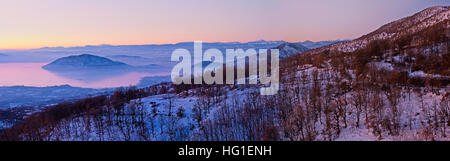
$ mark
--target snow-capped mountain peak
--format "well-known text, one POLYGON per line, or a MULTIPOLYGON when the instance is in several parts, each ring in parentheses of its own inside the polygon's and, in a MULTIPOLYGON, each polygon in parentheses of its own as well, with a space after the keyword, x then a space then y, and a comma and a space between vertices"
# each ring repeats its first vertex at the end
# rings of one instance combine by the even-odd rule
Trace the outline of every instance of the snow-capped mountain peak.
POLYGON ((284 43, 274 48, 275 49, 279 49, 280 60, 291 56, 298 53, 302 53, 310 49, 304 46, 300 43, 284 43))
POLYGON ((343 52, 352 52, 358 49, 364 48, 370 42, 374 40, 387 39, 394 39, 408 33, 415 33, 441 22, 449 20, 450 14, 450 6, 435 6, 422 10, 422 11, 411 16, 400 19, 382 26, 378 29, 357 39, 350 41, 336 43, 319 49, 313 52, 321 52, 325 50, 335 50, 343 52))

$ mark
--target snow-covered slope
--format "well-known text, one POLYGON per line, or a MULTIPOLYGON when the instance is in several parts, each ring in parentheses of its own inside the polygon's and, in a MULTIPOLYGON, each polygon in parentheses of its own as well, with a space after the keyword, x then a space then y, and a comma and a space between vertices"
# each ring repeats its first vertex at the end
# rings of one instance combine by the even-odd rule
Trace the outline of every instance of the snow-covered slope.
POLYGON ((431 7, 424 10, 411 16, 395 21, 385 25, 374 31, 357 39, 351 41, 341 42, 333 44, 314 50, 314 52, 321 52, 325 50, 335 50, 345 52, 351 52, 365 47, 370 41, 382 39, 394 39, 405 34, 417 32, 438 23, 449 19, 450 15, 450 6, 438 6, 434 7, 431 7))
POLYGON ((308 50, 310 50, 309 49, 303 46, 302 43, 284 43, 274 48, 275 49, 279 49, 279 53, 280 59, 283 59, 291 56, 295 54, 302 53, 308 50))

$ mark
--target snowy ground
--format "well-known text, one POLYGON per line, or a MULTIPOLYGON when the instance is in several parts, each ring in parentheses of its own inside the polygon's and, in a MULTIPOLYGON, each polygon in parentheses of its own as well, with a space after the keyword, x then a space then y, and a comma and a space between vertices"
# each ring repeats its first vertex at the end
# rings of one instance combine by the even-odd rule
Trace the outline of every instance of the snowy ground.
MULTIPOLYGON (((146 132, 145 138, 140 132, 138 127, 131 128, 129 132, 124 130, 126 126, 122 126, 115 123, 106 126, 105 130, 100 136, 96 127, 95 119, 88 119, 84 116, 76 118, 72 118, 67 122, 63 121, 60 125, 59 130, 52 132, 53 140, 151 140, 155 141, 186 140, 202 140, 202 132, 194 118, 194 114, 193 109, 197 103, 198 97, 192 96, 185 97, 173 95, 162 94, 134 100, 125 106, 125 111, 129 111, 131 108, 142 107, 145 111, 145 116, 144 121, 147 128, 143 128, 146 132), (182 116, 177 116, 177 110, 183 108, 182 116), (92 124, 87 127, 86 123, 92 124), (71 128, 64 128, 67 126, 71 128)), ((332 140, 339 141, 368 141, 413 140, 425 140, 429 139, 424 136, 424 128, 427 114, 422 107, 431 108, 435 102, 442 98, 442 95, 429 92, 423 95, 421 99, 417 93, 412 93, 401 98, 399 109, 402 111, 401 115, 401 125, 412 124, 411 128, 403 128, 398 136, 393 136, 385 132, 381 136, 376 136, 371 128, 367 128, 365 123, 361 122, 360 127, 355 127, 354 122, 355 122, 354 109, 350 109, 347 114, 349 126, 341 129, 341 133, 332 140)), ((235 90, 228 91, 226 103, 231 104, 235 101, 242 102, 246 102, 246 98, 241 96, 253 89, 235 90)), ((202 123, 206 123, 210 121, 214 121, 216 116, 223 106, 213 104, 210 108, 209 112, 205 114, 202 123)), ((319 132, 316 140, 327 140, 320 130, 324 129, 323 124, 316 123, 316 128, 319 132)), ((439 140, 450 140, 450 138, 442 138, 433 138, 439 140)), ((134 119, 129 117, 122 120, 129 121, 134 119)), ((118 121, 112 118, 113 123, 118 121)), ((450 134, 450 129, 447 129, 447 133, 450 134)), ((106 115, 104 119, 108 119, 106 115)))

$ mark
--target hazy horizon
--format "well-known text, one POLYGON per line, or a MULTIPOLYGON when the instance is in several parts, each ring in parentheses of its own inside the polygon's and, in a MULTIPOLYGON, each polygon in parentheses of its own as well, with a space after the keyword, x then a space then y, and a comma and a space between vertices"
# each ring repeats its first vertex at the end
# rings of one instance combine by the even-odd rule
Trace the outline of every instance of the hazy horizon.
MULTIPOLYGON (((33 48, 20 48, 14 49, 8 48, 2 49, 4 48, 0 48, 0 51, 17 50, 31 50, 47 48, 73 48, 80 47, 99 46, 136 46, 155 45, 174 45, 182 43, 194 43, 194 41, 201 41, 199 40, 194 40, 192 41, 185 41, 170 43, 157 43, 137 44, 93 44, 95 45, 89 44, 84 45, 66 46, 45 46, 33 48)), ((260 39, 262 40, 244 41, 246 42, 238 41, 220 41, 202 42, 205 43, 250 43, 255 42, 255 43, 260 41, 271 42, 284 41, 290 43, 300 43, 310 41, 315 43, 318 42, 322 42, 331 41, 329 42, 336 41, 348 41, 353 39, 346 39, 326 40, 322 40, 316 41, 308 40, 293 42, 291 42, 283 40, 264 40, 260 39)))
POLYGON ((280 0, 250 0, 246 1, 228 0, 216 0, 212 1, 204 0, 187 1, 173 0, 153 0, 149 1, 135 0, 127 1, 105 0, 90 1, 86 0, 72 1, 43 0, 38 2, 26 0, 5 0, 0 3, 0 15, 11 15, 0 18, 1 25, 0 34, 0 49, 4 50, 13 49, 33 49, 45 47, 68 47, 105 44, 116 45, 172 44, 197 40, 208 42, 246 42, 259 40, 274 41, 302 42, 306 40, 319 41, 353 39, 368 33, 389 22, 411 15, 428 7, 449 4, 440 0, 421 1, 417 0, 403 0, 393 1, 385 0, 366 2, 355 0, 338 1, 280 0))

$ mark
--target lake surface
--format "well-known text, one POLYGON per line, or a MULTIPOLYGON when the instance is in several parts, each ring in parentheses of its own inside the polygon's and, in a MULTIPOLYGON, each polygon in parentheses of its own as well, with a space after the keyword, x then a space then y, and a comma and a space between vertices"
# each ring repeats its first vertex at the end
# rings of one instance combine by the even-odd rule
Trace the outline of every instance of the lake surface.
POLYGON ((127 72, 117 72, 91 71, 88 73, 54 73, 41 68, 48 63, 0 63, 0 86, 26 86, 41 87, 65 85, 69 85, 75 87, 90 88, 94 88, 98 89, 103 88, 111 88, 125 86, 137 85, 143 77, 164 76, 168 76, 168 73, 160 72, 159 73, 155 72, 150 73, 142 72, 135 72, 131 71, 127 72))

